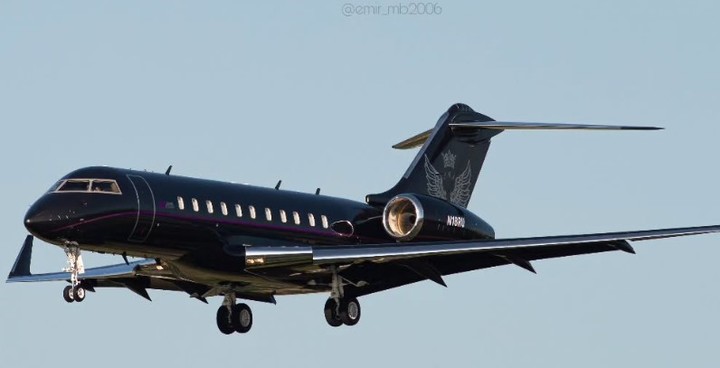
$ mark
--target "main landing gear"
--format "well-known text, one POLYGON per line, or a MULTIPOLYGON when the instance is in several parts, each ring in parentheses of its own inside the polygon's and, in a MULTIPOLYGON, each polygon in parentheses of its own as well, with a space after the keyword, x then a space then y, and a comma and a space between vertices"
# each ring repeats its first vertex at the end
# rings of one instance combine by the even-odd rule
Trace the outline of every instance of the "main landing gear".
POLYGON ((243 303, 236 303, 236 298, 234 293, 230 292, 225 294, 225 298, 222 305, 219 308, 217 312, 217 325, 219 330, 224 334, 232 334, 233 332, 246 333, 251 329, 253 320, 252 312, 249 306, 243 303))
POLYGON ((324 308, 324 312, 325 318, 328 324, 333 327, 337 327, 342 325, 353 326, 359 322, 361 314, 360 304, 356 298, 341 298, 339 301, 330 297, 326 302, 324 308))
POLYGON ((80 284, 79 279, 79 274, 84 273, 84 267, 79 248, 75 245, 65 245, 65 251, 67 258, 67 267, 62 270, 70 273, 70 281, 71 285, 66 286, 63 290, 63 298, 67 303, 76 302, 81 302, 85 299, 86 291, 80 284))
POLYGON ((337 327, 342 325, 353 326, 359 322, 361 314, 360 302, 356 298, 345 295, 343 286, 346 281, 337 274, 337 269, 333 267, 332 272, 331 293, 330 297, 326 302, 324 308, 324 315, 328 324, 333 327, 337 327))

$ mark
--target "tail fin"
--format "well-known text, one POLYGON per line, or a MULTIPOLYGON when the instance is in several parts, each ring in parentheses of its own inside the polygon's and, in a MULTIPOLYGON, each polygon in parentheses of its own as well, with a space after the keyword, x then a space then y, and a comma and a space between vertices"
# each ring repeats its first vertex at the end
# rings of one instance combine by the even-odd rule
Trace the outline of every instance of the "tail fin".
POLYGON ((459 103, 450 107, 439 119, 434 128, 407 139, 392 147, 398 149, 408 149, 423 146, 403 176, 394 187, 385 192, 366 196, 366 203, 373 205, 384 205, 395 195, 403 193, 417 193, 426 194, 446 200, 460 207, 466 207, 469 201, 490 145, 491 138, 505 130, 629 130, 652 130, 663 129, 655 127, 598 125, 514 122, 496 121, 487 116, 476 112, 466 105, 459 103))
POLYGON ((488 129, 473 127, 452 127, 451 123, 468 122, 491 122, 495 120, 472 110, 469 106, 459 103, 450 107, 439 119, 434 129, 419 134, 393 146, 397 149, 408 149, 423 146, 403 176, 395 186, 383 193, 367 195, 366 202, 375 205, 383 205, 394 196, 401 193, 421 193, 441 198, 461 207, 467 206, 490 145, 490 138, 500 133, 501 129, 488 129))

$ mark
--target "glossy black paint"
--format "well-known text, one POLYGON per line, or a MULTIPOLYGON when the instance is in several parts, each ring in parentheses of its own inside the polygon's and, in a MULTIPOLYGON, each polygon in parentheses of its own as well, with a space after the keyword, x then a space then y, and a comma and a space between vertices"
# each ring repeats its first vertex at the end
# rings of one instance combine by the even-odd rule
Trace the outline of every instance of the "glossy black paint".
MULTIPOLYGON (((397 240, 388 233, 383 225, 383 210, 389 197, 405 193, 427 195, 428 215, 418 240, 492 239, 495 235, 492 227, 465 208, 472 192, 492 137, 499 132, 468 129, 451 130, 450 124, 467 118, 493 120, 461 104, 456 104, 440 117, 433 132, 398 184, 384 194, 367 196, 365 203, 341 198, 171 175, 169 170, 164 174, 105 167, 88 167, 71 172, 63 178, 116 180, 122 194, 48 191, 29 209, 24 225, 34 235, 50 243, 62 246, 70 244, 85 250, 156 259, 171 270, 174 277, 192 281, 198 285, 219 285, 227 283, 243 286, 239 289, 269 294, 286 294, 328 290, 329 269, 313 264, 248 271, 246 267, 245 246, 264 247, 302 246, 325 247, 359 244, 396 244, 397 240), (462 216, 469 226, 450 226, 448 216, 462 216), (242 216, 237 215, 235 205, 241 205, 242 216), (255 217, 251 216, 249 205, 255 208, 255 217), (310 223, 309 214, 314 215, 314 225, 310 223), (301 220, 295 224, 295 211, 301 220), (285 222, 281 217, 281 210, 285 211, 285 222)), ((398 274, 405 275, 408 270, 399 270, 398 274)), ((427 267, 414 265, 415 270, 427 267)))
MULTIPOLYGON (((109 179, 117 181, 122 194, 61 192, 49 191, 32 205, 25 217, 25 226, 31 233, 47 242, 61 246, 70 242, 85 250, 175 261, 179 272, 193 273, 193 278, 221 278, 220 273, 230 273, 241 278, 248 276, 245 270, 245 259, 236 252, 229 251, 229 247, 246 245, 265 246, 278 246, 304 244, 319 246, 396 242, 383 230, 382 219, 383 208, 341 198, 171 175, 106 167, 87 167, 69 173, 62 179, 81 178, 109 179), (294 211, 300 216, 300 225, 294 223, 294 211), (311 227, 308 217, 311 213, 315 218, 315 225, 311 227), (237 216, 235 205, 242 207, 242 217, 237 216), (286 222, 281 221, 280 210, 285 210, 286 222), (249 205, 255 207, 255 219, 250 214, 249 205), (327 227, 323 226, 322 216, 327 217, 327 227), (179 197, 183 199, 184 209, 180 209, 179 197), (197 212, 193 207, 193 199, 197 200, 197 212), (271 219, 266 218, 266 208, 270 211, 271 219), (212 204, 212 214, 209 210, 207 200, 212 204)), ((492 237, 492 229, 488 224, 489 234, 478 234, 484 237, 492 237)), ((460 235, 453 232, 446 235, 453 237, 460 235)), ((465 232, 460 238, 470 238, 465 232)), ((292 270, 283 270, 283 276, 292 270)))
MULTIPOLYGON (((146 289, 180 290, 204 302, 206 297, 224 295, 229 304, 235 297, 274 303, 276 295, 333 291, 331 295, 353 298, 428 279, 443 286, 445 275, 510 264, 535 272, 530 261, 618 250, 633 252, 628 242, 720 232, 720 225, 624 232, 510 239, 496 239, 492 226, 466 209, 493 137, 506 129, 644 130, 648 127, 531 123, 495 121, 462 104, 453 105, 441 116, 435 127, 393 146, 400 149, 422 147, 405 173, 389 191, 366 196, 365 203, 319 195, 280 190, 280 182, 272 189, 171 175, 170 168, 163 174, 104 167, 88 167, 71 172, 29 209, 24 224, 32 234, 55 245, 70 246, 71 256, 79 249, 141 257, 146 259, 90 269, 79 278, 83 290, 121 286, 149 299, 146 289)), ((29 265, 33 237, 28 236, 7 282, 68 280, 67 272, 31 275, 29 265)))

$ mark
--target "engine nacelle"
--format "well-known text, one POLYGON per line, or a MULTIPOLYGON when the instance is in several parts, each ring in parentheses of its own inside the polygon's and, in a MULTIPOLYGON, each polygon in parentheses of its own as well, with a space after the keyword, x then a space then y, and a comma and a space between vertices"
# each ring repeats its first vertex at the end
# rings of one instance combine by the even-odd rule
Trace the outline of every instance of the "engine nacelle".
POLYGON ((422 240, 451 240, 474 239, 494 239, 494 230, 490 225, 469 211, 445 201, 434 197, 416 194, 401 194, 392 198, 386 205, 383 212, 383 226, 388 234, 399 241, 422 240))

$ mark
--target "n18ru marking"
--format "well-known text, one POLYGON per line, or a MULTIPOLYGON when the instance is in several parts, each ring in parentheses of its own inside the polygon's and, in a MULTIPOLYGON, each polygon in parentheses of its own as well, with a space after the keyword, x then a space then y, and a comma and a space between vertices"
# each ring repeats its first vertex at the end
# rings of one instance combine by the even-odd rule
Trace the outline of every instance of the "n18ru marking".
POLYGON ((466 227, 465 226, 465 218, 461 216, 454 216, 448 215, 447 218, 447 225, 450 226, 462 228, 466 227))

